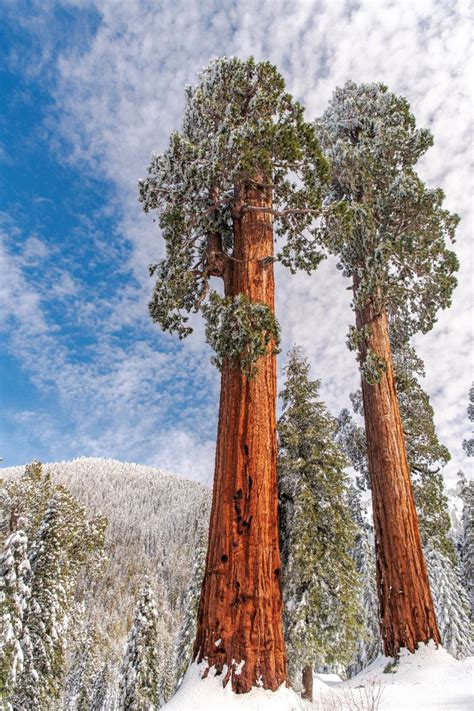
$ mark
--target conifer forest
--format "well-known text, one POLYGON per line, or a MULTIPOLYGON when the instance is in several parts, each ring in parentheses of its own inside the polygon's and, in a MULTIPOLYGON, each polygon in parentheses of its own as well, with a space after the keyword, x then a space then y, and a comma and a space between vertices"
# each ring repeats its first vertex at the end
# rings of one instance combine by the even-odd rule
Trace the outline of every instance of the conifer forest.
MULTIPOLYGON (((448 192, 422 178, 437 138, 405 95, 383 81, 346 80, 332 87, 324 109, 316 113, 302 104, 299 83, 286 81, 286 67, 246 51, 223 54, 195 68, 191 85, 177 69, 173 86, 181 118, 164 121, 166 141, 160 140, 135 184, 146 255, 153 255, 149 270, 138 256, 134 268, 149 307, 138 301, 126 329, 143 322, 157 345, 128 358, 107 413, 91 398, 86 406, 107 429, 107 437, 62 461, 40 462, 44 455, 3 461, 0 476, 0 711, 341 711, 468 710, 474 703, 474 481, 467 470, 474 454, 474 383, 465 381, 455 455, 442 440, 424 342, 452 307, 463 265, 455 251, 462 224, 448 192), (197 450, 191 450, 181 469, 168 460, 110 456, 114 436, 132 447, 115 416, 121 406, 128 418, 149 417, 151 430, 132 430, 151 452, 176 435, 173 451, 187 452, 189 421, 212 429, 209 479, 200 476, 197 450), (304 300, 346 298, 346 338, 330 330, 331 312, 307 325, 311 336, 298 344, 286 331, 285 286, 303 275, 310 289, 304 300), (318 349, 331 351, 336 382, 340 358, 353 358, 355 386, 344 393, 345 406, 334 410, 325 370, 313 358, 318 349), (128 395, 135 364, 158 357, 139 406, 128 395), (156 390, 167 419, 155 424, 149 392, 156 390), (206 340, 206 374, 196 353, 198 339, 206 340), (177 361, 172 375, 160 348, 177 361), (335 268, 330 280, 320 278, 328 264, 335 268)), ((74 387, 89 397, 85 359, 91 344, 83 340, 74 387)), ((456 347, 440 330, 435 348, 456 360, 456 347)), ((118 326, 112 339, 94 347, 109 359, 120 340, 118 326)), ((70 315, 70 337, 89 314, 78 306, 70 315)), ((103 287, 124 275, 112 265, 99 279, 103 287)), ((96 238, 97 252, 112 253, 112 237, 96 238)), ((132 286, 120 286, 119 309, 125 312, 132 286)), ((25 418, 25 438, 40 425, 25 418)), ((85 269, 94 270, 96 257, 83 256, 85 269)), ((78 442, 87 441, 79 423, 73 433, 78 442)), ((126 3, 117 3, 110 13, 126 12, 126 3)))

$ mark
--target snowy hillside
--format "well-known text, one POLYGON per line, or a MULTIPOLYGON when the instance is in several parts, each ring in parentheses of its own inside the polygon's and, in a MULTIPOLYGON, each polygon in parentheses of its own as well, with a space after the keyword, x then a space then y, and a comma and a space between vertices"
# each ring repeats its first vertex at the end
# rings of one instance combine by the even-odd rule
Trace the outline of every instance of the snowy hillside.
MULTIPOLYGON (((204 486, 152 467, 105 459, 81 458, 73 461, 44 464, 44 470, 51 473, 54 482, 64 484, 79 500, 90 514, 100 512, 107 516, 106 546, 107 564, 101 579, 95 582, 93 590, 89 590, 88 580, 81 581, 87 602, 86 617, 95 623, 107 648, 117 660, 121 655, 132 618, 136 597, 144 575, 149 574, 161 604, 172 626, 179 625, 182 614, 182 605, 189 583, 199 521, 207 523, 211 492, 204 486)), ((7 480, 23 473, 23 466, 0 469, 0 478, 7 480)))

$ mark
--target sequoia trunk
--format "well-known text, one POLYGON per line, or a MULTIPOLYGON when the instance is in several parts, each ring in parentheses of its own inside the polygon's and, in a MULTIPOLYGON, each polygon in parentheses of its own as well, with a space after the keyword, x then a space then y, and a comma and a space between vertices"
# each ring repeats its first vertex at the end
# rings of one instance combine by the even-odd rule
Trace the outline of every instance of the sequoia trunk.
POLYGON ((370 384, 362 378, 362 387, 369 471, 371 480, 377 563, 377 580, 382 634, 385 655, 396 657, 403 646, 413 653, 420 642, 440 641, 419 530, 418 520, 408 464, 401 418, 396 392, 386 311, 377 311, 370 304, 356 315, 358 328, 369 326, 367 340, 361 348, 361 361, 365 361, 369 349, 387 364, 378 384, 370 384))
MULTIPOLYGON (((276 356, 270 352, 258 361, 258 373, 249 380, 235 364, 225 363, 222 372, 218 432, 208 551, 198 618, 198 630, 194 650, 194 659, 207 661, 207 673, 223 674, 224 686, 231 679, 233 690, 238 693, 248 692, 256 684, 275 691, 286 679, 286 663, 281 619, 280 560, 278 533, 276 463, 276 356)), ((273 264, 273 235, 271 214, 263 211, 248 211, 242 206, 271 207, 271 191, 262 187, 240 185, 234 210, 234 256, 227 261, 224 278, 226 296, 243 295, 274 309, 274 287, 273 264)))

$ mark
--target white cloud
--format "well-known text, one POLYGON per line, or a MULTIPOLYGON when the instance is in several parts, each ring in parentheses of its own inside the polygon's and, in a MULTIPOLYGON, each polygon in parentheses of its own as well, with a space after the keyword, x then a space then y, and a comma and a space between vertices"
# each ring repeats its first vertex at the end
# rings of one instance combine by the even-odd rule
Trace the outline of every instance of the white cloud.
MULTIPOLYGON (((355 2, 247 0, 223 3, 219 0, 158 2, 101 0, 95 6, 103 19, 87 49, 62 55, 57 62, 56 118, 61 132, 73 149, 70 159, 112 182, 116 191, 114 206, 119 205, 122 234, 134 245, 129 265, 141 285, 116 301, 111 318, 116 324, 135 321, 144 308, 149 287, 145 266, 161 253, 156 225, 140 213, 136 198, 136 182, 144 173, 151 151, 164 149, 170 130, 179 126, 183 102, 183 86, 196 80, 197 73, 211 56, 234 54, 275 61, 287 80, 288 89, 307 107, 309 117, 322 113, 334 88, 351 78, 357 81, 383 81, 408 98, 420 125, 429 125, 435 136, 435 145, 419 168, 427 182, 445 187, 448 206, 462 215, 457 250, 463 265, 452 309, 441 316, 433 332, 416 340, 427 367, 426 386, 433 398, 440 435, 461 462, 460 441, 468 428, 465 411, 470 380, 469 340, 472 303, 470 296, 472 214, 468 194, 472 194, 471 133, 470 3, 462 0, 372 1, 355 2)), ((311 360, 314 376, 323 378, 322 392, 333 412, 347 404, 347 394, 357 383, 356 364, 343 343, 351 320, 346 285, 329 261, 312 277, 301 275, 293 277, 279 268, 277 307, 283 330, 284 347, 296 341, 303 344, 311 360)), ((125 354, 109 353, 117 367, 109 371, 98 391, 117 387, 112 401, 114 417, 120 417, 120 402, 126 408, 128 393, 137 391, 136 378, 151 381, 155 371, 153 355, 136 345, 129 366, 124 366, 125 354)), ((191 359, 190 379, 205 357, 202 330, 182 350, 182 359, 191 359)), ((137 401, 136 419, 147 415, 146 403, 137 401)), ((210 458, 211 448, 197 444, 199 456, 210 458)), ((165 440, 162 451, 165 458, 174 445, 165 440)), ((126 439, 126 421, 122 434, 116 429, 116 437, 126 439)), ((79 374, 87 380, 91 373, 79 374)))

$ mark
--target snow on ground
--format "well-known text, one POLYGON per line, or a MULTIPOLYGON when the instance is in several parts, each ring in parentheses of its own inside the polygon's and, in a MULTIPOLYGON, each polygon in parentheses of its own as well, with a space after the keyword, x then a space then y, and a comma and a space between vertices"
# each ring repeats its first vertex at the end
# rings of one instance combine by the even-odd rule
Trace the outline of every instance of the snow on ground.
POLYGON ((206 665, 191 665, 181 687, 163 711, 471 711, 474 707, 474 656, 458 662, 442 648, 437 649, 431 644, 423 646, 413 655, 403 651, 394 672, 384 672, 393 659, 381 657, 366 669, 348 682, 343 682, 335 675, 314 675, 314 706, 305 702, 292 690, 283 686, 275 693, 256 688, 247 694, 237 695, 232 692, 230 682, 225 690, 222 686, 222 676, 213 676, 212 671, 206 680, 200 679, 206 665))
POLYGON ((231 682, 229 682, 224 690, 222 683, 223 675, 214 676, 211 670, 207 678, 203 680, 201 676, 207 666, 203 661, 202 665, 192 664, 189 669, 181 686, 172 699, 163 707, 163 711, 305 711, 310 708, 302 702, 299 696, 293 690, 282 685, 276 692, 267 691, 256 687, 246 694, 235 694, 231 688, 231 682))
POLYGON ((432 642, 428 645, 421 645, 414 655, 403 649, 398 665, 394 666, 393 673, 383 671, 394 661, 390 658, 380 657, 369 667, 347 682, 335 682, 333 676, 330 680, 324 675, 315 675, 314 684, 314 708, 319 711, 471 711, 474 707, 474 656, 458 662, 442 648, 436 649, 432 642))

